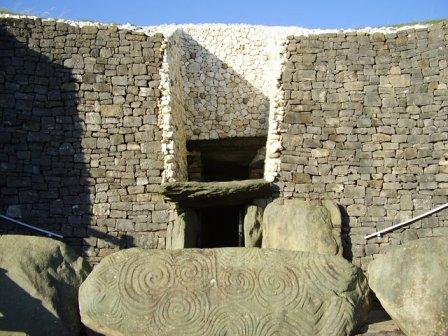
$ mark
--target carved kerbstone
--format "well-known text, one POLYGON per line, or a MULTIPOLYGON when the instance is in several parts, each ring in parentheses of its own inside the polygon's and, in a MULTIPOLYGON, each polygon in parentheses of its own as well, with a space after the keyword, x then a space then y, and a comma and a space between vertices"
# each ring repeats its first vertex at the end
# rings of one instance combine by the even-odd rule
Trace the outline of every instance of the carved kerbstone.
POLYGON ((368 286, 361 270, 340 257, 327 255, 314 255, 300 252, 269 250, 253 248, 189 249, 171 251, 155 250, 143 250, 134 248, 118 252, 103 259, 80 288, 80 310, 83 323, 92 329, 107 335, 202 336, 231 335, 245 336, 290 335, 317 335, 328 336, 349 335, 358 323, 362 322, 368 305, 368 286))
POLYGON ((326 200, 322 201, 308 201, 297 199, 277 199, 266 207, 263 216, 263 236, 262 247, 289 250, 334 254, 342 255, 342 245, 340 236, 341 226, 341 215, 337 205, 331 201, 326 200))

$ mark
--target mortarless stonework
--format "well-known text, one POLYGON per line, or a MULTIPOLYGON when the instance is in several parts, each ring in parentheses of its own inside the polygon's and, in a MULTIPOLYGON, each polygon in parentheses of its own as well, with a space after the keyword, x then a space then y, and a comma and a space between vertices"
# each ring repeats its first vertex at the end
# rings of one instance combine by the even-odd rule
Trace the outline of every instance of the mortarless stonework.
POLYGON ((288 336, 305 335, 338 336, 351 335, 356 327, 363 322, 369 305, 367 281, 361 270, 340 257, 299 252, 249 248, 222 248, 218 249, 186 249, 174 251, 152 251, 137 249, 129 249, 106 257, 93 271, 81 286, 79 299, 81 318, 84 324, 95 331, 110 335, 176 335, 195 336, 234 335, 257 336, 280 335, 288 336))
MULTIPOLYGON (((364 241, 364 235, 447 202, 448 178, 447 99, 448 98, 447 22, 434 25, 342 31, 311 30, 295 27, 271 27, 240 25, 180 25, 139 28, 2 15, 0 55, 0 211, 39 226, 63 233, 67 242, 82 249, 92 262, 122 247, 135 246, 164 248, 166 229, 178 217, 174 204, 166 201, 157 191, 162 182, 181 182, 188 179, 186 140, 267 135, 265 179, 276 182, 279 196, 312 199, 332 199, 343 208, 342 232, 345 255, 364 268, 373 257, 391 246, 420 237, 448 235, 446 211, 379 239, 364 241)), ((10 231, 11 227, 2 225, 2 230, 10 231)))
POLYGON ((35 225, 62 233, 66 242, 84 251, 91 261, 96 262, 103 256, 122 247, 133 246, 164 248, 169 206, 155 190, 162 180, 163 158, 161 151, 161 132, 158 127, 159 69, 161 65, 163 36, 159 34, 147 35, 111 26, 80 26, 59 22, 36 19, 2 18, 0 30, 0 96, 1 136, 0 147, 1 169, 1 212, 35 225))
POLYGON ((282 123, 279 186, 284 197, 329 198, 341 205, 346 211, 342 232, 348 255, 356 264, 364 267, 377 254, 382 253, 390 246, 414 239, 448 234, 448 215, 446 211, 413 224, 404 230, 397 230, 377 239, 365 240, 364 236, 448 202, 448 173, 445 159, 448 151, 448 59, 447 55, 448 29, 446 23, 391 32, 344 32, 305 36, 289 36, 282 79, 285 105, 285 115, 282 123))

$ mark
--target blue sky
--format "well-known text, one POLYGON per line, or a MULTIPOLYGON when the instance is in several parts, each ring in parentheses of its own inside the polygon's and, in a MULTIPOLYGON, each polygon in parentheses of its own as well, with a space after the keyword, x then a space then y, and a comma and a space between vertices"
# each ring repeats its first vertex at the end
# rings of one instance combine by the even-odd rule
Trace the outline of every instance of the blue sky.
POLYGON ((295 0, 252 0, 248 1, 236 0, 113 0, 0 0, 0 8, 5 8, 13 11, 26 12, 40 16, 80 20, 91 20, 104 22, 125 23, 132 23, 136 25, 154 25, 166 23, 207 23, 211 22, 228 23, 239 23, 277 25, 296 25, 309 28, 352 28, 370 26, 378 26, 432 19, 448 18, 448 0, 295 0))

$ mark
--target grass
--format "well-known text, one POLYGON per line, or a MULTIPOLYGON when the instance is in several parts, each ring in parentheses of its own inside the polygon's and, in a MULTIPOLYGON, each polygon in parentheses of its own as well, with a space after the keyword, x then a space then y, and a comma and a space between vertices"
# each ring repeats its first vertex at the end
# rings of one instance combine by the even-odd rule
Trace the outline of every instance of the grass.
POLYGON ((398 28, 411 25, 421 24, 430 25, 434 24, 441 23, 448 21, 448 19, 444 18, 445 19, 433 19, 421 21, 415 21, 399 24, 395 24, 391 25, 391 27, 398 28))
POLYGON ((14 12, 13 12, 9 10, 2 8, 0 8, 0 14, 19 14, 14 12))

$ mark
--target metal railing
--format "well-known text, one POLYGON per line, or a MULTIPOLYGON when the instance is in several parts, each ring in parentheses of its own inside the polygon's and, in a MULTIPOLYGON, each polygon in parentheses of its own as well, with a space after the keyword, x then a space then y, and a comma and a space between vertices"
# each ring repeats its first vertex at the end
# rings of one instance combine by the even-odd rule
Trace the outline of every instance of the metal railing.
POLYGON ((375 237, 381 237, 383 234, 396 229, 404 226, 405 225, 412 223, 418 220, 438 212, 446 208, 448 208, 448 203, 445 204, 440 206, 422 214, 405 221, 395 225, 388 227, 384 229, 371 234, 365 236, 365 239, 369 239, 375 237))
POLYGON ((33 230, 44 234, 48 236, 49 237, 53 237, 51 236, 63 239, 63 236, 47 230, 41 229, 37 227, 30 225, 15 219, 11 218, 7 216, 3 215, 0 214, 0 218, 4 219, 11 222, 28 228, 33 230))

